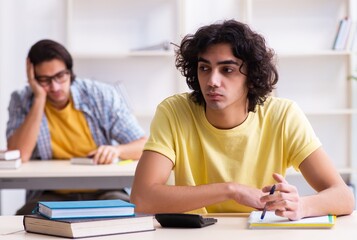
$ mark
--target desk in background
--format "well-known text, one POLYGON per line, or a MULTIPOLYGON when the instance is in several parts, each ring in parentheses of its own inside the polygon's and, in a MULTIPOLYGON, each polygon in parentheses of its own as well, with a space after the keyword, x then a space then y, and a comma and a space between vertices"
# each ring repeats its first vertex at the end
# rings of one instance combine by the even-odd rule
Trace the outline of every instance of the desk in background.
MULTIPOLYGON (((73 165, 67 160, 48 160, 34 161, 34 160, 23 164, 19 169, 11 170, 8 169, 4 170, 0 169, 0 207, 1 205, 1 189, 25 189, 29 190, 60 189, 119 189, 124 187, 131 186, 135 172, 137 161, 132 162, 128 164, 98 165, 73 165)), ((0 209, 0 216, 1 214, 1 207, 0 209)))
MULTIPOLYGON (((247 229, 247 214, 232 214, 227 217, 217 216, 218 222, 211 226, 199 229, 184 229, 162 228, 156 223, 156 231, 105 236, 106 237, 95 237, 96 240, 118 240, 123 239, 127 240, 134 239, 149 240, 153 239, 158 240, 176 240, 221 239, 248 239, 281 240, 296 240, 309 239, 334 240, 338 239, 349 240, 355 239, 357 235, 357 211, 348 216, 338 217, 335 226, 331 229, 271 229, 267 230, 257 229, 247 229)), ((54 240, 62 238, 29 233, 26 233, 23 229, 22 220, 23 216, 0 216, 0 239, 13 240, 53 239, 54 240)))

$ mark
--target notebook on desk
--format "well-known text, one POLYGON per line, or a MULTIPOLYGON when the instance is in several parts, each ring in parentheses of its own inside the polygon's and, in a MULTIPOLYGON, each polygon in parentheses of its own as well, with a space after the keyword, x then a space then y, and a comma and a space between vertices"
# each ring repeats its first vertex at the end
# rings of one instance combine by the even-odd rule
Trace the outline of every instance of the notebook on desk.
MULTIPOLYGON (((75 157, 70 159, 70 163, 76 165, 96 165, 96 163, 95 163, 93 158, 85 157, 75 157)), ((119 158, 115 158, 115 160, 114 158, 111 164, 115 164, 119 162, 119 158)))
POLYGON ((327 215, 315 217, 311 217, 300 219, 301 220, 292 221, 287 218, 282 217, 278 216, 272 211, 267 211, 263 220, 261 218, 262 211, 253 211, 250 215, 248 221, 248 227, 252 229, 257 229, 280 228, 332 228, 335 223, 336 217, 332 215, 327 215))

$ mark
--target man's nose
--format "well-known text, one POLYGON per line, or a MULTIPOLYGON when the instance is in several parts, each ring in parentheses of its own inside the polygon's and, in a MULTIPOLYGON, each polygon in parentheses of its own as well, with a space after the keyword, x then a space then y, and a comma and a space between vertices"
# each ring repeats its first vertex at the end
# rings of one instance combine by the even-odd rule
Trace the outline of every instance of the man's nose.
POLYGON ((210 85, 208 86, 215 87, 219 87, 221 84, 221 77, 222 77, 220 73, 217 71, 212 71, 212 73, 209 78, 208 84, 210 85))
POLYGON ((55 78, 52 78, 50 84, 51 91, 52 90, 56 90, 60 88, 60 83, 57 82, 55 78))

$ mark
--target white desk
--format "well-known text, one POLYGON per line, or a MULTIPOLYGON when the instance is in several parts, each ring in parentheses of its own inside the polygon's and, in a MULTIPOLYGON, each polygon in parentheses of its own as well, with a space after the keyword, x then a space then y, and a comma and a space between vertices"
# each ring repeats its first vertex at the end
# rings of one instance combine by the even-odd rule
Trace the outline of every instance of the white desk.
MULTIPOLYGON (((5 169, 0 169, 0 189, 24 189, 33 190, 56 189, 117 189, 129 186, 131 186, 135 172, 137 161, 126 164, 100 165, 73 165, 67 160, 43 160, 39 161, 32 161, 25 163, 18 169, 13 170, 5 169)), ((1 202, 1 190, 0 192, 0 204, 1 202)))
MULTIPOLYGON (((338 217, 336 224, 332 229, 293 229, 269 230, 247 229, 247 215, 242 215, 236 214, 229 217, 217 217, 218 221, 216 224, 202 229, 177 229, 161 228, 156 222, 156 231, 148 232, 124 234, 92 238, 90 239, 101 240, 124 239, 128 240, 133 239, 149 240, 153 239, 158 240, 180 240, 219 239, 241 239, 286 240, 318 239, 325 240, 334 240, 338 239, 349 240, 355 239, 357 235, 357 212, 349 216, 338 217)), ((22 220, 22 216, 0 216, 0 239, 13 240, 54 239, 63 239, 61 238, 30 233, 26 233, 23 229, 22 220)))

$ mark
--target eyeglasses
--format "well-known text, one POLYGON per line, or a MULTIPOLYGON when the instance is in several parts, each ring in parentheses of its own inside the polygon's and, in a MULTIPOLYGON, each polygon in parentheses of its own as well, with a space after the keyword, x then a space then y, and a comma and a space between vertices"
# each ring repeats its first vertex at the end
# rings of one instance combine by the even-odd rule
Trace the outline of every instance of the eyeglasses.
POLYGON ((53 79, 56 83, 57 83, 61 84, 68 80, 68 76, 70 75, 70 71, 66 69, 65 69, 52 76, 37 76, 35 77, 38 82, 41 86, 45 87, 49 86, 52 82, 53 79))

